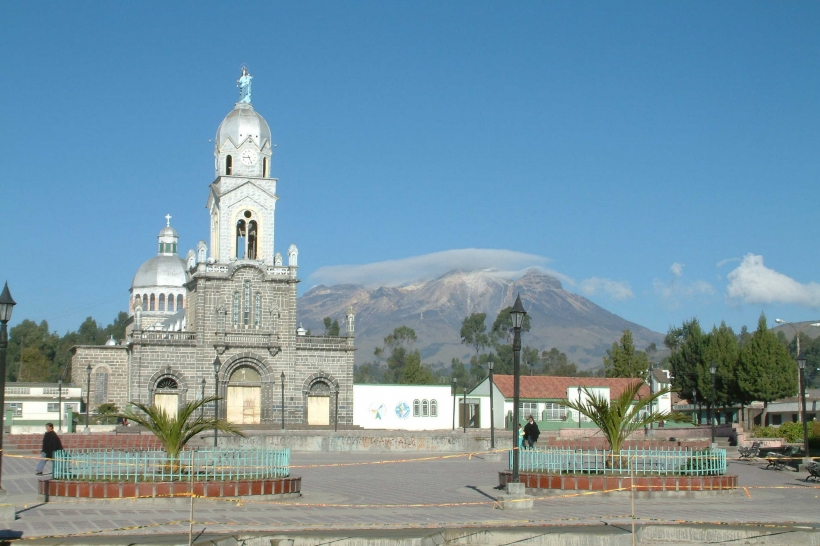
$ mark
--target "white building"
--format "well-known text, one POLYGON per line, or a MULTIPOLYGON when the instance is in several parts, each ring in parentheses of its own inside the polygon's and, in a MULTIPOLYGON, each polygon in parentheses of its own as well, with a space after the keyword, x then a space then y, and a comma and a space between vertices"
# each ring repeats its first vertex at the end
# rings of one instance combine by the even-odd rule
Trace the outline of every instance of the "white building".
POLYGON ((82 387, 62 385, 62 394, 58 384, 44 383, 12 383, 5 386, 5 426, 9 427, 12 434, 35 432, 40 433, 46 423, 52 422, 57 430, 60 423, 60 415, 62 412, 62 432, 68 432, 70 415, 79 413, 81 409, 82 393, 82 387))

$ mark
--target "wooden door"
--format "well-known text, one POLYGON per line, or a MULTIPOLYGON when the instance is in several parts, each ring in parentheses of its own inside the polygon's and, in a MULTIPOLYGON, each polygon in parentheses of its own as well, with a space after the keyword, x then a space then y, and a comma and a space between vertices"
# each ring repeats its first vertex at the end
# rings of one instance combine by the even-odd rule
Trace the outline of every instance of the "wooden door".
POLYGON ((154 395, 154 405, 159 409, 164 411, 170 417, 176 417, 178 412, 178 394, 160 394, 158 393, 154 395))
POLYGON ((330 425, 330 416, 329 405, 330 397, 324 396, 308 396, 308 425, 330 425))
POLYGON ((245 386, 228 386, 227 390, 226 405, 226 419, 230 422, 236 424, 260 424, 261 396, 261 387, 245 386))

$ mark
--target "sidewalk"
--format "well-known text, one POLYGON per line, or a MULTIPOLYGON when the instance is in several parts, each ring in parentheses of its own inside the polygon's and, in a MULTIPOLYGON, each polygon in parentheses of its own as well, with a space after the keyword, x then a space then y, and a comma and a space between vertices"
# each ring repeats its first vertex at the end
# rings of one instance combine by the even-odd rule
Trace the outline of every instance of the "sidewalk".
MULTIPOLYGON (((293 475, 302 476, 303 497, 295 501, 236 501, 195 499, 194 533, 218 534, 270 532, 466 528, 599 525, 627 526, 631 523, 629 493, 565 495, 537 499, 532 511, 504 511, 494 508, 498 471, 505 469, 505 463, 475 456, 434 453, 424 454, 354 454, 293 452, 293 475)), ((41 504, 36 493, 35 459, 3 457, 3 487, 8 491, 6 502, 18 505, 18 519, 7 527, 6 536, 20 536, 27 539, 76 535, 92 541, 93 537, 156 534, 183 534, 188 538, 190 499, 151 499, 92 501, 64 500, 41 504)), ((742 488, 733 494, 707 494, 698 498, 637 498, 634 505, 637 523, 743 524, 748 523, 780 524, 793 523, 817 526, 820 503, 820 485, 804 481, 805 473, 764 470, 765 462, 730 462, 729 473, 738 475, 742 488)))

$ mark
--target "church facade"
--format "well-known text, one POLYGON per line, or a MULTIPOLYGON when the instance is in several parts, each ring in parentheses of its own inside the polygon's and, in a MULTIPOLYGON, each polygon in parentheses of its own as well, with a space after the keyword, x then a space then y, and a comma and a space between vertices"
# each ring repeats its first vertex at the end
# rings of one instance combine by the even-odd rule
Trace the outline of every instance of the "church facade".
POLYGON ((186 402, 215 394, 219 395, 218 414, 234 423, 249 425, 308 425, 353 424, 354 310, 347 309, 342 336, 309 336, 297 323, 298 248, 290 244, 285 259, 273 246, 277 179, 270 177, 272 156, 271 131, 265 119, 254 110, 251 101, 251 76, 244 67, 238 83, 240 99, 218 127, 214 146, 215 179, 209 186, 207 204, 211 242, 202 241, 182 259, 178 254, 178 236, 168 217, 158 237, 158 254, 139 267, 131 286, 126 339, 101 346, 77 346, 72 351, 72 381, 87 388, 90 407, 112 402, 122 410, 132 401, 156 405, 173 414, 186 402))

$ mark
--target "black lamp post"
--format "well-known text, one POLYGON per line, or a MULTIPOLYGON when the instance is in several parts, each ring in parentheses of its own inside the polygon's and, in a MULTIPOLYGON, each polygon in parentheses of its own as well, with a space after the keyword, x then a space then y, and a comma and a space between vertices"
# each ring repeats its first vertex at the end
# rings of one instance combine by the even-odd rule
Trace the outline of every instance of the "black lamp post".
POLYGON ((338 432, 338 407, 339 391, 338 384, 335 389, 335 408, 334 415, 335 413, 334 424, 334 432, 338 432))
POLYGON ((518 483, 519 479, 519 459, 518 436, 517 428, 519 424, 520 375, 520 362, 521 342, 520 333, 524 318, 526 314, 520 299, 520 295, 518 295, 514 305, 510 312, 514 334, 513 344, 514 364, 514 397, 513 420, 513 458, 512 483, 518 483))
POLYGON ((494 360, 491 354, 488 359, 489 388, 490 400, 490 407, 491 441, 491 449, 495 449, 494 428, 494 406, 493 402, 494 394, 493 371, 494 365, 494 360))
POLYGON ((62 434, 62 386, 63 382, 61 378, 58 381, 58 429, 62 434))
POLYGON ((281 430, 285 430, 285 374, 283 371, 280 376, 281 384, 281 430))
POLYGON ((715 444, 715 385, 716 364, 713 360, 710 365, 711 385, 711 396, 710 413, 711 435, 711 442, 713 448, 715 444))
MULTIPOLYGON (((206 379, 203 377, 201 381, 201 400, 204 400, 205 397, 206 379)), ((204 405, 200 405, 200 417, 202 418, 204 415, 204 405)))
MULTIPOLYGON (((578 395, 578 403, 581 404, 582 398, 582 389, 580 385, 579 385, 577 389, 578 395)), ((579 411, 578 416, 578 428, 581 429, 582 414, 579 411)))
MULTIPOLYGON (((2 468, 2 448, 3 444, 5 411, 4 400, 6 369, 6 349, 8 345, 8 339, 7 324, 11 317, 13 308, 16 303, 12 298, 6 283, 0 297, 0 471, 2 468)), ((1 481, 1 474, 0 477, 0 490, 2 490, 1 481)))
POLYGON ((800 391, 800 395, 802 407, 801 416, 802 423, 805 458, 805 462, 807 463, 811 461, 809 450, 808 431, 806 413, 806 376, 805 372, 806 362, 805 356, 799 356, 797 361, 799 369, 800 391))
POLYGON ((693 388, 693 418, 695 426, 700 424, 700 413, 697 407, 697 391, 693 388))
MULTIPOLYGON (((214 404, 214 419, 218 419, 218 398, 219 394, 218 381, 218 372, 221 367, 221 363, 218 354, 213 361, 214 377, 214 385, 215 383, 214 391, 215 395, 214 404)), ((218 439, 217 435, 218 433, 217 429, 215 426, 213 440, 215 449, 217 447, 218 439)))
POLYGON ((457 378, 453 376, 452 383, 453 406, 453 422, 452 429, 454 432, 455 428, 456 405, 457 383, 457 378))
POLYGON ((89 421, 90 399, 90 384, 91 374, 92 368, 90 364, 86 367, 87 375, 87 385, 86 408, 86 417, 85 432, 88 433, 90 432, 89 421))
POLYGON ((466 385, 463 389, 462 406, 461 419, 462 417, 463 432, 466 433, 467 416, 467 412, 466 399, 467 390, 466 385))

